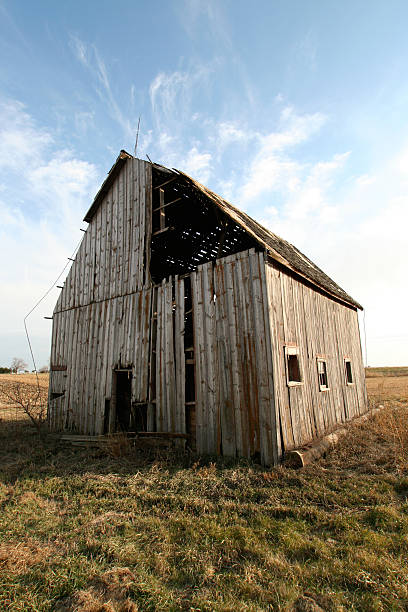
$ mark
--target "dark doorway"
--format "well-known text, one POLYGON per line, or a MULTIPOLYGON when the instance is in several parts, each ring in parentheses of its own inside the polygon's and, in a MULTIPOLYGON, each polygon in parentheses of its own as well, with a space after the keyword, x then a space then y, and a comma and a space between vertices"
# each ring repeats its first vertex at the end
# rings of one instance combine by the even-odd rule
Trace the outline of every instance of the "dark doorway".
POLYGON ((132 428, 137 432, 143 431, 147 431, 147 403, 139 404, 141 403, 134 403, 132 410, 132 428))
POLYGON ((115 371, 116 379, 116 430, 129 431, 131 423, 131 397, 132 375, 132 370, 122 370, 120 371, 115 371))

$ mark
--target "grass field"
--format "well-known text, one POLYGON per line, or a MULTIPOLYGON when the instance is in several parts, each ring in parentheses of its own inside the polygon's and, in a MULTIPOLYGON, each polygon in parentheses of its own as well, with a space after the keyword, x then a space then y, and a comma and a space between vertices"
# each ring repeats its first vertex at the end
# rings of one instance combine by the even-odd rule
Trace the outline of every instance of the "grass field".
POLYGON ((408 610, 408 377, 387 375, 368 378, 367 385, 372 403, 384 403, 385 409, 362 427, 352 426, 350 433, 325 459, 296 472, 282 467, 270 471, 250 462, 200 461, 189 455, 146 454, 122 445, 123 456, 114 457, 105 450, 62 447, 49 440, 42 444, 26 420, 12 421, 1 415, 0 431, 0 610, 24 611, 133 612, 137 610, 247 611, 264 610, 309 611, 328 610, 408 610))
POLYGON ((408 367, 370 367, 365 370, 366 374, 366 378, 381 377, 397 377, 401 376, 404 377, 408 377, 408 367))

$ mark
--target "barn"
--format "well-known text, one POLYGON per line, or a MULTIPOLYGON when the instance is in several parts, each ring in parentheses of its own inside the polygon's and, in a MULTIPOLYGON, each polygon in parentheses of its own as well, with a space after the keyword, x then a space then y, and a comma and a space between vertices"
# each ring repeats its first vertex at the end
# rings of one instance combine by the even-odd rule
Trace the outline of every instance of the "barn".
POLYGON ((183 172, 135 158, 122 150, 83 220, 89 224, 53 311, 48 419, 51 430, 98 436, 121 431, 180 439, 199 454, 252 457, 267 465, 277 465, 284 453, 310 443, 367 410, 365 383, 357 311, 362 307, 301 252, 183 172))

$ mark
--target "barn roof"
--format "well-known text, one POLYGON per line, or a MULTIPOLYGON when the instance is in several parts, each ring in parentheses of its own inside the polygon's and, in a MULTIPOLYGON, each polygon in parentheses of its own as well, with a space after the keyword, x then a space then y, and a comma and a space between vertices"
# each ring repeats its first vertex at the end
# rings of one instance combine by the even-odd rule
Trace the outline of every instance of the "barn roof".
MULTIPOLYGON (((252 218, 206 187, 186 174, 176 169, 171 170, 158 164, 151 164, 161 170, 178 176, 181 182, 205 196, 261 244, 272 259, 304 278, 327 293, 356 308, 363 309, 361 305, 350 296, 305 255, 293 245, 264 227, 252 218)), ((90 222, 93 216, 121 168, 131 156, 126 151, 122 150, 97 194, 90 208, 84 218, 85 222, 90 222)))

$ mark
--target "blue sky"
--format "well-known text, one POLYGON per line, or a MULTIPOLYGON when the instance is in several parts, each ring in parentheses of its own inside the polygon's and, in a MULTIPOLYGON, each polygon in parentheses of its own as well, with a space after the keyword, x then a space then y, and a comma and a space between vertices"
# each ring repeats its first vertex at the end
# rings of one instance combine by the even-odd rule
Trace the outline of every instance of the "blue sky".
MULTIPOLYGON (((365 307, 369 365, 408 365, 407 283, 408 171, 408 3, 401 1, 284 1, 198 0, 97 2, 0 0, 0 365, 8 365, 14 356, 23 357, 32 367, 21 321, 59 274, 82 236, 83 216, 121 147, 133 152, 137 122, 142 117, 137 156, 179 168, 197 178, 301 249, 365 307)), ((48 361, 50 316, 58 294, 56 287, 28 320, 37 362, 40 366, 48 361)))

